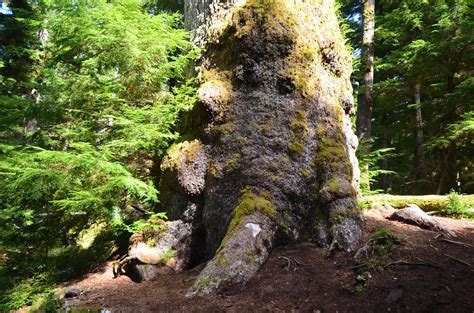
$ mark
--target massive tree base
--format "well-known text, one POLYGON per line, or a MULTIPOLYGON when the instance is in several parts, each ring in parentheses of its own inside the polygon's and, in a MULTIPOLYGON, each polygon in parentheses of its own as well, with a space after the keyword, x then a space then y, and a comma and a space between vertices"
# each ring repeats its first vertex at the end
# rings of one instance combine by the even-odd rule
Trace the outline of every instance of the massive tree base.
POLYGON ((187 23, 196 27, 195 38, 203 47, 199 71, 200 84, 198 104, 182 117, 181 138, 169 150, 161 165, 161 203, 171 219, 185 221, 191 230, 189 266, 210 259, 189 292, 190 296, 211 294, 230 284, 247 282, 266 260, 273 246, 281 242, 311 240, 331 249, 354 250, 362 234, 363 220, 356 200, 358 185, 357 162, 354 152, 358 142, 351 129, 349 115, 354 112, 349 78, 351 63, 339 30, 333 0, 290 1, 286 0, 247 0, 238 4, 188 2, 187 23), (198 13, 200 4, 207 8, 198 13))

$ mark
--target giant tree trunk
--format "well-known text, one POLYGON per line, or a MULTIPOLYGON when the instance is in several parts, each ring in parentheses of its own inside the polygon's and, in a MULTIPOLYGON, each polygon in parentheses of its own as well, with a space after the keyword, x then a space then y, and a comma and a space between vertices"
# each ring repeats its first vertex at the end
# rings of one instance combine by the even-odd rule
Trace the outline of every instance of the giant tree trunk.
POLYGON ((249 280, 265 261, 276 241, 313 240, 324 246, 349 251, 355 248, 362 234, 363 222, 356 198, 358 183, 357 160, 354 153, 358 141, 351 129, 349 115, 354 112, 350 81, 351 57, 345 49, 335 14, 334 0, 250 0, 234 3, 215 0, 189 0, 186 4, 186 24, 194 30, 194 41, 203 48, 199 71, 200 82, 199 101, 190 113, 183 116, 182 139, 170 148, 162 164, 161 192, 162 204, 172 218, 185 220, 192 224, 196 234, 193 239, 191 263, 210 259, 190 291, 190 296, 213 293, 228 285, 249 280))
MULTIPOLYGON (((374 40, 375 36, 375 0, 363 0, 362 3, 363 29, 363 36, 361 54, 361 72, 363 75, 363 83, 359 92, 357 110, 356 129, 356 133, 363 149, 362 153, 369 153, 371 136, 371 123, 373 107, 373 94, 374 72, 374 50, 375 44, 374 40)), ((367 190, 370 189, 368 170, 369 171, 368 165, 364 165, 361 170, 365 179, 361 182, 367 190)))

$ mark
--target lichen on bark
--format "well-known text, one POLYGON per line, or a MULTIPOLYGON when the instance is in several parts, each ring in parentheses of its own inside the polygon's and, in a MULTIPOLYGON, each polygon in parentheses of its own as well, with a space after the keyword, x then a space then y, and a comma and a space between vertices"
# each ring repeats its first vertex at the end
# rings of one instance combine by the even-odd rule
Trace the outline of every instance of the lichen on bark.
MULTIPOLYGON (((289 240, 313 240, 324 246, 349 251, 354 249, 362 234, 363 222, 356 200, 358 182, 354 152, 357 144, 349 124, 349 114, 354 113, 350 81, 350 55, 346 50, 337 22, 333 0, 256 0, 221 2, 216 0, 187 2, 187 23, 195 28, 194 37, 203 50, 199 65, 200 93, 200 105, 207 111, 208 117, 198 136, 208 165, 203 187, 195 196, 199 197, 198 208, 203 235, 199 239, 204 259, 211 259, 194 284, 188 295, 199 295, 213 293, 228 285, 249 280, 266 259, 278 236, 289 240), (188 10, 192 7, 199 8, 205 2, 211 5, 199 15, 188 10)), ((162 197, 167 198, 166 182, 162 181, 162 197)), ((183 193, 188 202, 193 200, 183 193)), ((197 165, 189 168, 201 168, 197 165)))

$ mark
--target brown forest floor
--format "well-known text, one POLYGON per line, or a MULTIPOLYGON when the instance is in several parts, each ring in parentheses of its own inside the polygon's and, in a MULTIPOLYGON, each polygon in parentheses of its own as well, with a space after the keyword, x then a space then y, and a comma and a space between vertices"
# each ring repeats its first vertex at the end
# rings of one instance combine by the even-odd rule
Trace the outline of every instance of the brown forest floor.
POLYGON ((445 218, 435 218, 459 234, 454 240, 468 245, 453 244, 442 239, 436 233, 385 219, 383 211, 371 210, 366 213, 367 231, 365 241, 369 240, 380 227, 387 229, 402 242, 392 250, 390 255, 369 260, 374 266, 354 268, 357 264, 352 256, 339 253, 327 256, 327 251, 309 243, 304 243, 276 249, 257 275, 246 285, 233 287, 214 297, 188 299, 184 295, 203 265, 184 273, 159 276, 156 280, 137 284, 124 276, 113 280, 109 263, 101 270, 73 283, 83 291, 79 297, 67 301, 67 305, 76 308, 91 308, 91 312, 104 308, 117 312, 319 312, 474 312, 474 221, 457 220, 445 218), (298 261, 299 265, 287 269, 286 258, 298 261), (360 288, 356 288, 356 276, 367 277, 359 280, 360 288))

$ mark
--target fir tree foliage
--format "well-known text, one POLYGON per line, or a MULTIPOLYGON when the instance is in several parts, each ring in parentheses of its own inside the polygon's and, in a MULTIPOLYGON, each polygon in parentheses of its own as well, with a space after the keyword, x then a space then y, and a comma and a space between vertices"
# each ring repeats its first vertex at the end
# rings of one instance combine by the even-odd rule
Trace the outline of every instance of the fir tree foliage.
POLYGON ((409 182, 415 183, 413 166, 414 150, 414 111, 417 107, 414 103, 414 85, 419 82, 421 89, 421 102, 419 106, 423 113, 424 144, 430 157, 426 162, 425 186, 415 192, 436 193, 447 193, 451 188, 468 192, 469 173, 473 172, 472 155, 472 142, 474 134, 469 126, 472 122, 473 102, 469 95, 474 91, 472 82, 473 58, 473 15, 474 9, 472 1, 460 0, 414 1, 413 0, 381 2, 378 11, 377 45, 376 56, 378 56, 376 72, 378 93, 375 122, 380 132, 384 132, 398 152, 398 156, 392 164, 397 165, 398 179, 394 181, 394 190, 398 192, 417 189, 409 182), (448 180, 446 173, 453 178, 448 180))
POLYGON ((185 79, 197 52, 193 50, 186 31, 181 28, 181 15, 149 11, 142 0, 104 1, 100 0, 80 1, 48 0, 21 4, 11 3, 13 16, 0 16, 4 29, 0 33, 7 41, 2 40, 0 78, 0 201, 0 253, 19 253, 33 257, 45 257, 55 249, 75 245, 78 235, 93 225, 104 223, 112 227, 124 222, 137 209, 144 211, 152 210, 158 201, 158 195, 151 174, 155 169, 154 165, 177 134, 173 129, 180 111, 189 109, 195 101, 194 81, 185 79))
MULTIPOLYGON (((447 193, 453 188, 459 192, 472 193, 472 179, 474 171, 472 160, 473 149, 472 113, 474 109, 472 76, 474 63, 473 55, 474 5, 470 0, 390 0, 376 2, 375 66, 374 107, 372 126, 371 151, 390 148, 395 148, 389 159, 384 158, 373 165, 387 171, 395 171, 395 175, 381 175, 371 183, 373 188, 401 194, 420 193, 447 193), (423 136, 423 145, 425 152, 424 166, 422 176, 416 166, 416 158, 417 144, 416 133, 420 126, 415 117, 416 110, 421 111, 423 136), (416 90, 415 86, 419 86, 421 101, 417 104, 415 100, 416 90)), ((360 49, 361 39, 360 1, 352 1, 340 0, 344 17, 353 25, 350 38, 356 52, 360 49)), ((356 92, 362 79, 359 62, 359 55, 355 53, 353 80, 356 92)), ((369 157, 363 150, 367 148, 362 143, 358 154, 363 164, 369 157)))

